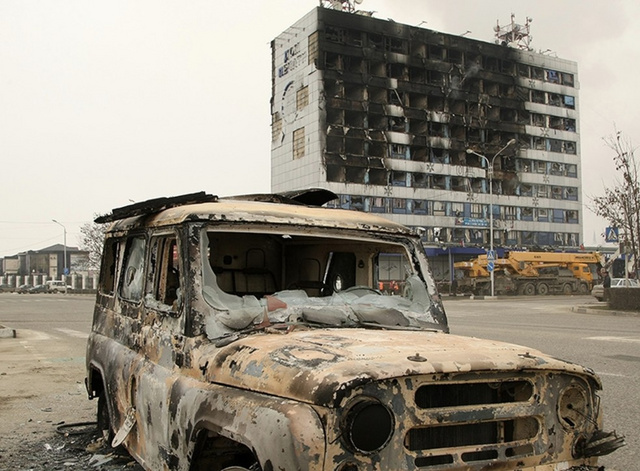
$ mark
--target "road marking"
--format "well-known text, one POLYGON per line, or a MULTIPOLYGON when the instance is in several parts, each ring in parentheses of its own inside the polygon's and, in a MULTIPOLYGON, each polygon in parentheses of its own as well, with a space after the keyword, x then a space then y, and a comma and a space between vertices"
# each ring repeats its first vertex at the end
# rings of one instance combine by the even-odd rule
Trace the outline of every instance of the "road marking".
POLYGON ((640 343, 640 338, 619 337, 611 336, 597 336, 595 337, 589 337, 584 340, 590 340, 605 341, 625 343, 640 343))
POLYGON ((75 330, 63 328, 56 328, 54 329, 65 334, 72 337, 87 339, 88 338, 88 334, 75 330))

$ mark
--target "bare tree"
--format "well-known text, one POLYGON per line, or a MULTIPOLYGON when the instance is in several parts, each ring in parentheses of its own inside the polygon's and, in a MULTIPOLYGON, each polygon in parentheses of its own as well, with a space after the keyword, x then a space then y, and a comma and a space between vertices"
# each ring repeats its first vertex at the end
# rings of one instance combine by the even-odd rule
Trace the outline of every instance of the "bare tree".
POLYGON ((102 253, 104 242, 104 237, 107 226, 106 224, 100 224, 93 222, 83 224, 80 229, 82 236, 80 243, 81 249, 89 252, 89 268, 97 271, 100 267, 102 253))
POLYGON ((594 213, 608 221, 611 226, 619 229, 621 244, 627 245, 627 253, 632 253, 634 262, 633 270, 637 273, 638 265, 638 257, 640 237, 640 186, 638 166, 634 153, 635 149, 629 139, 624 136, 622 132, 616 130, 614 134, 603 138, 607 146, 614 152, 613 160, 619 176, 610 187, 606 188, 603 196, 592 197, 594 213))

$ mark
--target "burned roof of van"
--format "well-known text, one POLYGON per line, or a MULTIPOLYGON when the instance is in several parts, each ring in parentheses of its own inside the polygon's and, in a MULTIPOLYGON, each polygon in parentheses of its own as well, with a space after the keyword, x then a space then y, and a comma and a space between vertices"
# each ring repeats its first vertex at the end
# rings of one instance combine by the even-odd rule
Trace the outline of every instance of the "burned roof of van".
POLYGON ((350 229, 381 230, 386 233, 411 234, 411 229, 375 214, 346 210, 325 208, 320 206, 338 197, 333 192, 323 189, 311 189, 282 193, 240 195, 220 198, 216 196, 202 192, 165 198, 158 198, 114 209, 112 213, 95 218, 96 223, 116 223, 114 229, 123 229, 143 225, 160 226, 198 220, 221 222, 295 224, 310 226, 350 229))

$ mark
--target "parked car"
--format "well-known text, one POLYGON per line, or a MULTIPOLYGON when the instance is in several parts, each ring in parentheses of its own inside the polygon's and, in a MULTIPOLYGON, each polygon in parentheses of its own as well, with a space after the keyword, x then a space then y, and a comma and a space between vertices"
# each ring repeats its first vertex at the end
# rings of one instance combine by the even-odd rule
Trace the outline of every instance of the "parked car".
POLYGON ((0 284, 0 293, 3 293, 8 292, 12 293, 15 291, 15 287, 12 286, 8 284, 0 284))
POLYGON ((374 214, 319 207, 338 196, 326 190, 217 199, 205 193, 140 202, 96 219, 98 223, 113 222, 106 232, 98 291, 86 353, 88 398, 97 398, 97 424, 108 444, 125 447, 147 470, 296 470, 333 471, 422 469, 431 471, 496 469, 525 471, 596 470, 598 458, 624 445, 624 439, 602 429, 601 381, 591 369, 557 359, 531 348, 450 334, 446 315, 418 232, 374 214))
POLYGON ((49 292, 57 293, 60 292, 65 292, 69 291, 72 287, 66 284, 64 281, 60 280, 50 280, 45 283, 47 287, 49 292))
MULTIPOLYGON (((627 278, 611 278, 611 288, 618 288, 622 287, 635 288, 640 288, 640 283, 637 279, 627 278)), ((602 284, 597 284, 592 288, 591 295, 595 297, 599 301, 604 301, 604 288, 602 284)))
POLYGON ((41 284, 31 287, 28 291, 28 293, 31 294, 45 293, 49 292, 48 286, 45 284, 41 284))
POLYGON ((21 284, 16 290, 17 293, 22 294, 28 293, 29 291, 33 286, 29 284, 21 284))

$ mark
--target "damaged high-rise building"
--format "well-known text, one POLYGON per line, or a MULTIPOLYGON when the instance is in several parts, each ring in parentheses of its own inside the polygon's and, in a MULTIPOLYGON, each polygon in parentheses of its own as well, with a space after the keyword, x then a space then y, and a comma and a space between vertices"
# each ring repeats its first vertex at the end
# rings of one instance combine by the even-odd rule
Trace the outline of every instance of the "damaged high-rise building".
POLYGON ((314 187, 326 188, 341 196, 335 204, 345 208, 380 213, 408 226, 424 228, 424 241, 428 249, 486 247, 490 246, 489 211, 493 208, 495 248, 578 247, 582 230, 577 63, 520 48, 486 42, 379 19, 366 14, 317 7, 272 41, 272 192, 314 187))

